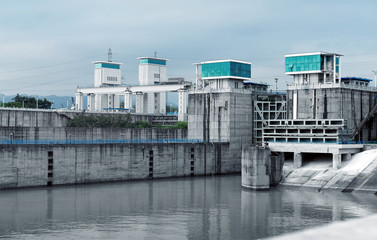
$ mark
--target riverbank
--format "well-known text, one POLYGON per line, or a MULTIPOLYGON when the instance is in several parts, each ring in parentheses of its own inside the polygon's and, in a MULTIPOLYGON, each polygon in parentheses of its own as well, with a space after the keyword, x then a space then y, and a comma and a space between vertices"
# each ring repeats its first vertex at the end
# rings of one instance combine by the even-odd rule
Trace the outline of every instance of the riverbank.
POLYGON ((343 192, 368 192, 373 194, 377 192, 377 149, 372 149, 356 154, 348 161, 344 161, 341 168, 337 170, 331 169, 331 160, 322 157, 322 159, 315 159, 309 162, 307 162, 300 168, 294 170, 292 161, 286 161, 283 168, 283 178, 280 184, 284 186, 292 186, 298 188, 312 188, 318 191, 331 190, 337 190, 343 192))

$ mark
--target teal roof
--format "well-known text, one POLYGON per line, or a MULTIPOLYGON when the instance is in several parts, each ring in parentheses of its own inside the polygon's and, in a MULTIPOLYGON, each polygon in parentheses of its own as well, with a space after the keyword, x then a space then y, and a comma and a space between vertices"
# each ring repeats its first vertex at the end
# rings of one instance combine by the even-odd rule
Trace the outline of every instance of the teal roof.
POLYGON ((166 65, 166 60, 162 59, 150 58, 141 58, 140 60, 140 64, 153 64, 162 65, 166 65))
POLYGON ((119 64, 107 63, 100 62, 98 63, 99 62, 95 63, 95 68, 105 68, 116 69, 120 69, 120 65, 119 64))

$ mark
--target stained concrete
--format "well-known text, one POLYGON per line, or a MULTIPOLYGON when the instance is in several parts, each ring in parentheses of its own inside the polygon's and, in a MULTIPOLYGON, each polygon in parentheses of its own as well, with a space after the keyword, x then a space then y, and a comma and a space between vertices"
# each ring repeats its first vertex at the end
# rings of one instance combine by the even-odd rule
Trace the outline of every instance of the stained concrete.
POLYGON ((52 185, 115 181, 187 176, 210 175, 224 173, 239 173, 239 167, 229 153, 229 143, 213 143, 209 144, 199 143, 195 144, 183 143, 164 143, 162 144, 120 144, 64 145, 0 145, 0 189, 36 186, 46 186, 50 181, 52 185))
POLYGON ((305 167, 295 169, 291 166, 285 165, 283 169, 283 179, 281 185, 310 188, 312 188, 318 191, 335 190, 345 192, 361 191, 364 192, 377 193, 377 154, 376 150, 368 150, 354 155, 352 159, 344 164, 340 169, 322 168, 315 168, 305 167), (351 164, 353 165, 346 165, 351 164))

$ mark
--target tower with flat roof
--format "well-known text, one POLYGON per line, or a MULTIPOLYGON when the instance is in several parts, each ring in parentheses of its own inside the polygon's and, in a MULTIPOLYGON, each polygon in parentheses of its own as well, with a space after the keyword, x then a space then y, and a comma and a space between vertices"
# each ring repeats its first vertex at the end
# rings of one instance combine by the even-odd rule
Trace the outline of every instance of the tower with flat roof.
POLYGON ((94 71, 94 87, 107 86, 105 85, 112 86, 116 86, 121 85, 121 68, 120 70, 121 63, 112 62, 106 61, 96 61, 94 62, 93 63, 95 68, 94 71))
POLYGON ((334 53, 318 52, 314 52, 312 53, 290 54, 285 55, 285 73, 288 75, 292 75, 294 79, 293 80, 295 85, 322 84, 327 83, 339 84, 341 80, 340 58, 342 55, 334 53))
POLYGON ((139 57, 138 59, 140 60, 139 67, 139 81, 140 85, 158 85, 162 83, 167 81, 166 72, 166 64, 168 60, 166 59, 151 57, 139 57))
POLYGON ((227 60, 207 61, 196 64, 197 68, 197 72, 201 72, 200 77, 203 83, 207 82, 211 90, 228 90, 239 89, 243 87, 243 81, 247 81, 251 80, 251 63, 243 61, 229 59, 227 60))
MULTIPOLYGON (((285 73, 292 76, 293 80, 292 84, 287 86, 287 118, 295 120, 298 119, 305 119, 324 120, 325 124, 332 120, 340 119, 344 120, 344 138, 366 140, 371 140, 377 138, 377 117, 374 117, 377 110, 375 99, 377 95, 377 89, 370 86, 371 80, 357 77, 341 77, 341 54, 322 52, 307 53, 289 54, 285 55, 285 73)), ((317 141, 326 141, 325 137, 321 136, 317 141)))
MULTIPOLYGON (((166 64, 168 60, 160 58, 152 57, 139 57, 140 62, 139 63, 139 84, 143 86, 148 85, 158 85, 167 83, 166 68, 166 64)), ((142 94, 143 100, 143 112, 151 114, 166 114, 166 92, 150 92, 142 94)))

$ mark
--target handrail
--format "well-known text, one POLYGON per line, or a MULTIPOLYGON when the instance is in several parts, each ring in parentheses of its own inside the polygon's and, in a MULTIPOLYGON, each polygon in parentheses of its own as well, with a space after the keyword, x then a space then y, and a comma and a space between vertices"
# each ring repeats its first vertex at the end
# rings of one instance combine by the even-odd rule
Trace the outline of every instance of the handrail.
POLYGON ((341 145, 352 144, 377 144, 377 141, 352 141, 348 140, 340 141, 336 141, 320 142, 302 141, 295 141, 277 140, 269 140, 268 143, 289 143, 306 144, 337 144, 341 145))

